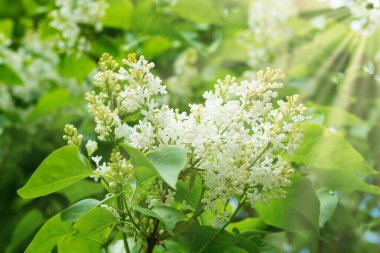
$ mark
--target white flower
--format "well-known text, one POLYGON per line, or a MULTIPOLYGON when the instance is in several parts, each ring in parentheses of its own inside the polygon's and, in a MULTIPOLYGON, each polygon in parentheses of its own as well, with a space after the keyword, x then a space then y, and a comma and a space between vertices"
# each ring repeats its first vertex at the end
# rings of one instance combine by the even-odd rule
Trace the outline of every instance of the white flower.
POLYGON ((106 8, 109 6, 106 0, 56 0, 55 5, 56 3, 57 8, 53 10, 50 14, 51 19, 50 26, 60 32, 60 39, 57 44, 62 51, 69 51, 75 47, 80 52, 89 50, 89 45, 85 37, 82 36, 80 25, 84 24, 88 26, 90 25, 94 27, 96 31, 100 31, 102 28, 101 18, 104 16, 106 8))
POLYGON ((346 7, 351 13, 353 19, 350 24, 351 29, 361 34, 366 36, 371 35, 380 28, 380 0, 322 0, 329 3, 332 9, 336 9, 342 7, 346 7))
POLYGON ((97 150, 98 146, 97 147, 97 142, 90 140, 85 144, 87 145, 85 145, 88 155, 91 156, 92 156, 93 153, 97 150))
MULTIPOLYGON (((189 157, 189 162, 186 168, 202 175, 205 191, 201 202, 217 216, 215 225, 225 222, 229 216, 228 212, 218 213, 216 206, 217 200, 226 206, 232 198, 239 198, 245 193, 252 205, 258 201, 267 201, 271 199, 284 197, 286 187, 289 186, 293 171, 286 162, 281 161, 279 154, 292 151, 298 147, 302 134, 302 130, 298 123, 304 120, 306 108, 298 102, 298 96, 291 96, 273 103, 278 91, 284 85, 278 81, 284 77, 283 72, 275 68, 257 72, 256 79, 237 82, 234 77, 228 76, 223 80, 218 80, 213 90, 204 93, 205 103, 190 105, 190 113, 180 112, 165 105, 160 106, 154 101, 155 95, 166 94, 165 86, 161 86, 161 81, 149 71, 154 66, 142 57, 137 60, 133 54, 123 61, 130 68, 126 69, 121 67, 107 55, 104 55, 100 63, 101 71, 96 75, 95 84, 101 91, 88 93, 87 98, 90 112, 95 116, 96 130, 99 134, 99 139, 109 138, 110 142, 115 138, 119 141, 146 152, 155 151, 173 145, 186 149, 189 157), (137 113, 141 116, 139 121, 130 124, 124 118, 137 113)), ((96 172, 100 175, 130 175, 130 163, 122 158, 121 154, 113 153, 110 162, 97 167, 96 172)), ((171 205, 175 191, 163 189, 163 183, 159 182, 147 193, 149 197, 145 200, 149 208, 158 205, 171 205)))
POLYGON ((249 49, 249 59, 248 63, 253 67, 260 67, 264 64, 268 64, 270 61, 270 55, 279 54, 286 48, 291 36, 292 32, 286 24, 290 18, 296 15, 297 11, 293 2, 293 0, 253 0, 248 11, 248 25, 250 29, 246 34, 248 38, 247 44, 249 49))

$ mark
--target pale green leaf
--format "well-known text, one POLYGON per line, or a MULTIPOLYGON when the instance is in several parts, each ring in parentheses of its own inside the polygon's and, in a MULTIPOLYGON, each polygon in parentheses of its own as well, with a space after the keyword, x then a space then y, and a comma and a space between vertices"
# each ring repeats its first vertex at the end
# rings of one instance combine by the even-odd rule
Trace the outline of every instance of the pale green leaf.
POLYGON ((319 216, 320 204, 310 181, 303 177, 297 176, 292 181, 292 186, 287 191, 286 197, 284 199, 272 200, 267 203, 259 203, 255 204, 255 208, 258 212, 260 218, 267 224, 290 231, 298 231, 302 229, 310 229, 315 232, 319 232, 319 216))
POLYGON ((371 193, 376 194, 380 194, 380 187, 378 186, 369 184, 365 182, 363 178, 361 178, 353 173, 349 171, 333 170, 317 170, 313 172, 318 176, 318 180, 321 186, 327 187, 332 190, 343 191, 359 191, 371 193))
POLYGON ((289 155, 285 156, 286 160, 295 162, 305 164, 313 168, 322 169, 333 169, 345 171, 349 171, 366 175, 374 172, 374 171, 360 154, 352 147, 350 143, 343 138, 338 134, 330 131, 326 128, 320 125, 312 123, 305 123, 302 124, 304 131, 304 137, 299 148, 290 157, 289 155))
POLYGON ((54 247, 60 242, 66 239, 70 233, 70 228, 68 224, 64 223, 61 219, 60 214, 57 214, 46 222, 38 232, 24 253, 32 253, 51 252, 54 247))
POLYGON ((329 189, 325 188, 321 188, 316 191, 316 193, 320 202, 320 209, 319 226, 322 227, 333 214, 337 206, 338 202, 338 197, 332 193, 329 189))

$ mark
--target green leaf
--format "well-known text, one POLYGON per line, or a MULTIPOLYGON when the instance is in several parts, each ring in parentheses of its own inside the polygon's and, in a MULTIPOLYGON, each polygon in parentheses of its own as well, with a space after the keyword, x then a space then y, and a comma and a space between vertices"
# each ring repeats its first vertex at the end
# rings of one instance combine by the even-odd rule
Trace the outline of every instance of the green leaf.
POLYGON ((12 38, 12 35, 14 27, 14 23, 12 19, 1 19, 0 22, 0 35, 1 33, 4 37, 9 39, 12 38))
POLYGON ((185 202, 196 210, 197 209, 200 202, 201 197, 202 193, 202 180, 200 176, 196 174, 193 182, 192 183, 191 178, 187 178, 186 181, 179 180, 176 185, 177 189, 175 196, 175 201, 181 204, 184 200, 185 202))
POLYGON ((101 248, 101 244, 98 243, 99 240, 95 240, 98 238, 94 238, 94 240, 89 239, 85 238, 81 238, 83 239, 71 240, 66 241, 58 244, 58 252, 61 253, 97 253, 102 252, 101 248))
POLYGON ((169 39, 162 36, 155 36, 151 37, 142 44, 142 52, 144 52, 144 56, 148 58, 152 58, 164 52, 170 48, 172 44, 170 40, 169 39))
POLYGON ((96 65, 94 61, 90 57, 85 54, 81 54, 71 53, 73 54, 66 55, 63 60, 62 63, 62 74, 65 76, 70 77, 74 77, 78 82, 82 82, 86 79, 90 72, 96 68, 96 65))
POLYGON ((159 220, 163 223, 168 230, 169 231, 173 231, 177 223, 185 219, 186 217, 184 214, 176 209, 170 207, 164 206, 157 206, 150 210, 133 204, 132 208, 137 211, 147 216, 155 218, 159 220))
POLYGON ((34 120, 42 116, 48 115, 50 113, 57 111, 57 110, 62 108, 73 104, 73 99, 69 91, 65 89, 57 89, 47 93, 40 98, 37 104, 31 112, 28 119, 30 120, 34 120))
POLYGON ((168 185, 174 189, 176 189, 176 185, 180 171, 185 167, 187 160, 187 153, 184 149, 176 147, 170 147, 163 150, 154 153, 148 154, 147 158, 149 159, 154 166, 161 177, 168 185))
POLYGON ((332 193, 329 189, 325 188, 321 188, 316 191, 318 198, 320 202, 320 209, 319 226, 322 227, 333 214, 338 204, 338 197, 332 193))
POLYGON ((185 237, 180 237, 178 240, 168 239, 164 241, 164 246, 158 245, 154 248, 154 253, 190 253, 189 247, 190 249, 190 247, 188 239, 185 237))
POLYGON ((292 182, 292 186, 287 190, 287 194, 284 199, 272 200, 267 203, 258 203, 254 205, 258 213, 260 218, 267 224, 290 231, 298 231, 304 229, 310 229, 316 232, 319 232, 319 217, 320 203, 309 180, 300 176, 296 176, 292 182))
POLYGON ((70 229, 69 225, 61 221, 60 214, 57 214, 47 221, 42 227, 36 235, 24 253, 32 253, 51 252, 54 247, 60 242, 66 239, 70 233, 70 229))
POLYGON ((316 108, 317 112, 321 113, 325 116, 324 120, 324 124, 327 126, 333 126, 338 127, 343 125, 350 126, 360 126, 365 125, 365 122, 361 119, 359 118, 355 115, 340 108, 331 106, 325 106, 314 104, 310 104, 310 107, 316 108))
MULTIPOLYGON (((251 252, 255 253, 260 251, 259 250, 257 243, 243 236, 238 235, 234 235, 224 230, 223 230, 210 245, 206 248, 204 252, 251 252)), ((200 251, 201 248, 213 237, 218 233, 218 230, 207 226, 202 226, 198 224, 194 224, 189 230, 184 233, 190 242, 187 243, 189 251, 195 253, 200 251)))
POLYGON ((10 66, 1 62, 0 63, 0 74, 1 72, 0 79, 0 84, 2 84, 12 86, 19 85, 23 85, 23 81, 17 72, 10 66))
POLYGON ((80 152, 79 147, 72 145, 67 145, 55 151, 44 160, 34 173, 26 184, 22 188, 17 191, 20 196, 24 198, 34 198, 47 195, 69 186, 78 181, 94 173, 93 172, 88 161, 80 152))
POLYGON ((232 252, 237 253, 243 253, 256 252, 260 252, 258 251, 248 251, 242 248, 235 246, 230 246, 222 244, 215 244, 209 247, 208 246, 207 252, 212 253, 228 253, 232 252))
POLYGON ((257 234, 265 234, 271 231, 275 231, 276 229, 266 224, 259 218, 247 218, 243 220, 242 221, 230 223, 226 228, 227 231, 233 233, 236 229, 238 230, 240 234, 248 235, 257 234))
POLYGON ((218 8, 217 1, 193 0, 179 0, 173 8, 173 12, 178 15, 185 19, 189 20, 196 23, 205 24, 217 24, 221 23, 222 19, 222 9, 218 8))
POLYGON ((374 172, 374 171, 360 154, 353 148, 349 142, 348 142, 338 134, 331 132, 326 128, 320 125, 312 123, 306 123, 302 125, 304 129, 304 137, 301 143, 300 148, 295 151, 294 155, 290 156, 283 156, 286 160, 305 164, 313 168, 322 169, 331 169, 340 170, 348 172, 350 171, 356 173, 367 175, 374 172))
POLYGON ((102 19, 102 24, 106 27, 116 28, 121 29, 127 29, 131 28, 132 17, 133 9, 133 5, 131 1, 129 0, 107 0, 107 1, 109 5, 106 10, 106 12, 103 18, 102 19))
POLYGON ((186 217, 184 214, 176 209, 170 207, 164 206, 157 206, 152 209, 152 212, 156 214, 159 218, 159 219, 165 226, 169 231, 173 231, 177 223, 185 219, 186 217))
POLYGON ((98 205, 101 202, 95 199, 84 199, 80 201, 62 211, 61 214, 62 221, 66 221, 64 222, 71 221, 75 221, 85 213, 92 209, 98 205))
POLYGON ((75 183, 68 188, 63 189, 57 192, 63 194, 68 200, 70 205, 71 205, 85 198, 91 197, 99 195, 104 196, 105 192, 105 190, 101 183, 95 182, 92 180, 82 180, 75 183))
POLYGON ((44 218, 41 212, 37 209, 32 209, 32 210, 26 213, 17 224, 13 232, 11 240, 6 249, 6 253, 16 252, 17 246, 33 235, 38 228, 43 224, 45 219, 44 218))
POLYGON ((149 160, 141 151, 133 147, 129 146, 125 144, 120 144, 120 145, 129 155, 131 159, 132 164, 135 168, 135 175, 139 185, 140 184, 153 177, 158 175, 158 174, 152 163, 149 160))
POLYGON ((80 217, 73 227, 74 231, 73 235, 77 238, 84 238, 102 231, 102 230, 107 228, 117 223, 118 221, 112 213, 106 209, 101 207, 97 207, 86 213, 80 217))
POLYGON ((137 205, 133 205, 130 207, 144 215, 158 219, 159 219, 159 216, 153 212, 149 209, 141 207, 137 205))
POLYGON ((326 187, 332 190, 343 191, 359 191, 366 192, 374 194, 380 194, 380 187, 375 185, 368 184, 361 178, 349 171, 333 170, 318 170, 313 172, 318 176, 318 181, 322 187, 326 187))
POLYGON ((176 189, 176 185, 180 171, 185 167, 187 159, 187 153, 184 149, 176 147, 171 147, 149 154, 146 156, 140 151, 137 149, 129 146, 125 144, 119 144, 123 149, 127 151, 131 158, 132 163, 135 168, 135 174, 139 184, 145 181, 154 176, 159 175, 168 185, 174 189, 176 189))

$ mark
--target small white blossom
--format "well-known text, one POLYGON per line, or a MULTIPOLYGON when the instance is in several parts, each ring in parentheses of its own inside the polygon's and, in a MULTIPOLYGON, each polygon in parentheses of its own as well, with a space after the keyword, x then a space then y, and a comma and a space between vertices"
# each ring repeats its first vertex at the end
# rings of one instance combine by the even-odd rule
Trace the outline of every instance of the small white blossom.
POLYGON ((97 142, 90 140, 86 143, 86 147, 85 145, 88 155, 91 156, 92 156, 93 153, 97 150, 98 146, 97 147, 97 142))
POLYGON ((98 167, 100 162, 102 158, 102 156, 95 156, 91 158, 95 163, 96 165, 96 167, 98 167))

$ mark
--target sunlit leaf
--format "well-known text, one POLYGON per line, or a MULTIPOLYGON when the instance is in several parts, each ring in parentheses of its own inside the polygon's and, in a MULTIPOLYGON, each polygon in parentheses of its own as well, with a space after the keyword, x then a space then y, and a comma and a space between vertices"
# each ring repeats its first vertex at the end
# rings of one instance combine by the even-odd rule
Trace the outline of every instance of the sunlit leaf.
POLYGON ((322 227, 330 217, 331 217, 335 210, 337 206, 338 202, 338 197, 331 192, 331 191, 326 188, 321 188, 316 191, 318 198, 320 202, 320 209, 319 226, 322 227))
POLYGON ((88 160, 81 154, 77 146, 69 145, 61 148, 55 151, 45 159, 33 174, 27 183, 22 188, 17 191, 19 195, 25 198, 34 198, 46 195, 57 191, 71 185, 80 180, 87 177, 93 173, 88 160))
POLYGON ((304 137, 299 148, 290 156, 286 156, 286 159, 298 163, 303 163, 313 168, 322 169, 332 169, 345 171, 349 171, 353 173, 368 174, 375 172, 364 159, 350 144, 350 143, 343 138, 338 134, 330 131, 326 128, 320 125, 312 123, 306 123, 302 125, 304 129, 304 137))

